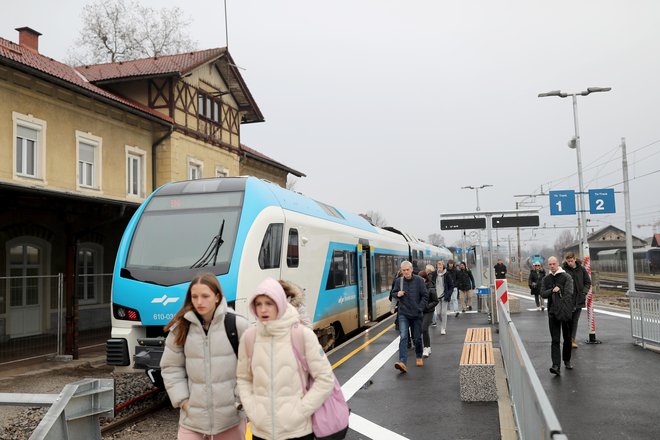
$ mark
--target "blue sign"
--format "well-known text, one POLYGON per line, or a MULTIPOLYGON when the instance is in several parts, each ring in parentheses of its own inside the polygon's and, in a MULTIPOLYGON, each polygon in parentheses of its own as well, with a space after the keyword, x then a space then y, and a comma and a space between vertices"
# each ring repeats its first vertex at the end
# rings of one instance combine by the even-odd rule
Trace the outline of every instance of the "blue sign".
POLYGON ((599 189, 589 190, 589 196, 590 214, 608 214, 615 213, 615 202, 614 189, 599 189))
POLYGON ((456 254, 459 255, 462 253, 462 249, 460 248, 456 248, 456 254))
POLYGON ((576 213, 575 191, 571 190, 563 190, 559 191, 549 191, 550 211, 550 215, 572 215, 576 213))

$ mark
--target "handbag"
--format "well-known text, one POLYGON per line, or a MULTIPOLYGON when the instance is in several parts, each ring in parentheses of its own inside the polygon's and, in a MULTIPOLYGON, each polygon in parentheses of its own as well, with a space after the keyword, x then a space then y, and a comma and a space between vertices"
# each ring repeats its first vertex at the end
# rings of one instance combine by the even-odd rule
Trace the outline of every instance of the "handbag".
POLYGON ((574 309, 574 303, 572 295, 562 295, 561 292, 557 293, 553 292, 553 309, 552 311, 556 319, 560 321, 571 321, 574 309))
MULTIPOLYGON (((348 432, 350 411, 336 376, 332 373, 334 381, 333 390, 323 403, 312 415, 312 427, 314 435, 317 440, 341 440, 345 438, 348 432)), ((295 355, 304 373, 308 375, 307 387, 305 387, 304 376, 301 375, 301 382, 304 389, 309 390, 313 384, 313 379, 309 372, 309 368, 305 356, 300 354, 304 351, 303 329, 297 324, 292 325, 292 347, 295 355)))
MULTIPOLYGON (((334 382, 332 393, 312 415, 312 427, 314 435, 317 440, 343 440, 348 433, 350 411, 336 376, 332 372, 334 382)), ((301 382, 304 390, 308 391, 313 383, 313 378, 309 373, 309 369, 305 356, 300 354, 304 352, 304 330, 298 322, 291 326, 291 336, 292 348, 297 360, 303 371, 308 376, 307 386, 305 386, 304 376, 300 374, 301 382)), ((246 330, 241 343, 246 344, 246 353, 248 357, 248 365, 251 365, 252 358, 256 336, 256 327, 252 326, 246 330)))

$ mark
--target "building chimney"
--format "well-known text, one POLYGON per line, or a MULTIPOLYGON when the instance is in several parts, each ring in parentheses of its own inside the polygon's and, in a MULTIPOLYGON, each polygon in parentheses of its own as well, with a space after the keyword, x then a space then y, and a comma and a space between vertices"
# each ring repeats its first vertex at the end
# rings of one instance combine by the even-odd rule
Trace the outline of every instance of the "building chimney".
POLYGON ((38 44, 39 36, 42 34, 28 27, 21 27, 16 29, 19 33, 19 45, 26 48, 38 53, 38 44))

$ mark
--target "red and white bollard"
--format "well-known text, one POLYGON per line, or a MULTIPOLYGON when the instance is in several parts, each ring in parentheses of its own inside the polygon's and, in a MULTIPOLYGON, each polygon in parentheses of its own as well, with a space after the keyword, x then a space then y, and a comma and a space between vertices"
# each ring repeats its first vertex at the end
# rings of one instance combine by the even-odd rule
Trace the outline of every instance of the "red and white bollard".
MULTIPOLYGON (((590 286, 586 298, 587 313, 589 328, 589 338, 586 342, 590 344, 598 344, 602 341, 597 340, 595 330, 596 330, 595 321, 595 314, 593 308, 593 291, 592 286, 590 286)), ((591 270, 590 257, 586 256, 584 259, 583 264, 590 278, 591 278, 591 270)))
POLYGON ((506 308, 507 312, 509 312, 508 293, 508 284, 506 279, 496 279, 495 282, 496 289, 496 293, 498 300, 502 302, 502 303, 506 308))

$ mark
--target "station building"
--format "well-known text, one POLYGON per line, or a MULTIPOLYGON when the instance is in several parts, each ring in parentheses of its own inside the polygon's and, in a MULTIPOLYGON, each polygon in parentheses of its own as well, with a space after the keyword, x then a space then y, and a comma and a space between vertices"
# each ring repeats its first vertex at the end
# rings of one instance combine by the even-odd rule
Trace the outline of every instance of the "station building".
POLYGON ((288 174, 299 177, 305 175, 241 143, 241 126, 265 120, 226 47, 124 62, 72 67, 39 53, 39 32, 27 27, 18 28, 19 43, 0 38, 0 257, 0 363, 25 356, 54 351, 53 344, 60 329, 57 351, 77 357, 77 348, 86 342, 106 339, 110 330, 110 299, 111 277, 117 248, 124 229, 136 209, 155 188, 172 181, 223 176, 254 175, 285 187, 288 174))

